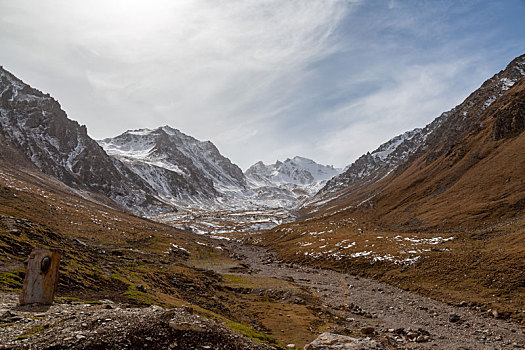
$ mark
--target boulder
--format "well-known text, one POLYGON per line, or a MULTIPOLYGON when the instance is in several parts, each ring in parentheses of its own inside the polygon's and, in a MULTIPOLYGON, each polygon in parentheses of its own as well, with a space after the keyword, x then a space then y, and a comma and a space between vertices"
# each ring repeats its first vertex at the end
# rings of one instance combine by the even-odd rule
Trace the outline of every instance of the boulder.
POLYGON ((376 341, 369 338, 354 338, 350 337, 326 332, 322 334, 316 339, 311 343, 305 346, 303 350, 329 350, 334 349, 357 350, 387 350, 388 348, 384 345, 376 341))

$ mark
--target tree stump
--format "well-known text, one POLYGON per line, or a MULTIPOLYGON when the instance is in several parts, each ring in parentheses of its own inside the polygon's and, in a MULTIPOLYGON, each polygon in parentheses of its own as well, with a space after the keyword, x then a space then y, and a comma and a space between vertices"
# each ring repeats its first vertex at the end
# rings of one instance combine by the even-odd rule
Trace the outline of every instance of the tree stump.
POLYGON ((58 272, 61 254, 57 249, 34 248, 27 261, 26 268, 26 272, 22 292, 19 300, 20 305, 31 304, 35 303, 48 305, 53 303, 55 291, 58 283, 58 272))

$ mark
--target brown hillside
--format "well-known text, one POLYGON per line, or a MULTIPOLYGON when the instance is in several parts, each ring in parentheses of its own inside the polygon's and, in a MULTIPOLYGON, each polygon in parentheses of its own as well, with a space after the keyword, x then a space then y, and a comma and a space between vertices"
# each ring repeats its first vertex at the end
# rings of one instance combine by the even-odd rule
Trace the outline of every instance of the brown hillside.
POLYGON ((335 199, 315 208, 307 208, 302 212, 310 216, 321 216, 344 211, 363 211, 380 227, 401 230, 436 230, 465 228, 483 228, 501 221, 523 215, 525 208, 525 136, 524 129, 525 79, 522 79, 481 113, 474 113, 466 118, 460 113, 455 113, 430 139, 425 148, 391 174, 380 181, 369 184, 357 183, 334 195, 335 199))
POLYGON ((392 179, 373 200, 375 205, 374 211, 381 225, 389 227, 408 226, 415 229, 423 228, 427 229, 482 228, 500 221, 521 216, 525 211, 525 137, 523 120, 525 113, 525 78, 490 106, 480 117, 481 122, 475 124, 467 132, 466 137, 458 141, 436 160, 430 161, 427 153, 410 164, 402 174, 392 179))
POLYGON ((488 105, 491 95, 490 83, 502 80, 497 76, 484 85, 485 92, 471 95, 467 100, 470 113, 462 113, 463 104, 428 138, 424 146, 403 164, 381 180, 372 183, 358 182, 332 195, 332 201, 320 201, 303 210, 304 220, 280 226, 253 240, 278 252, 279 257, 286 260, 328 267, 374 277, 398 286, 455 303, 466 301, 480 310, 498 309, 500 317, 510 317, 522 321, 525 316, 525 235, 525 78, 521 78, 511 88, 488 105))

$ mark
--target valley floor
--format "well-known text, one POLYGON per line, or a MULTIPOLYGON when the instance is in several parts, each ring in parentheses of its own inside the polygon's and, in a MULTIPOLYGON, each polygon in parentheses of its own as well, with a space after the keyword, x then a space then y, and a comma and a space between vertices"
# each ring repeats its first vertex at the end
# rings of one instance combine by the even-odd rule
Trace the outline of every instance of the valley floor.
MULTIPOLYGON (((436 348, 441 349, 514 349, 525 348, 525 327, 517 323, 496 318, 489 312, 482 312, 479 307, 466 302, 460 307, 438 301, 403 290, 375 280, 325 269, 315 268, 304 265, 287 263, 277 259, 277 255, 260 247, 242 244, 237 238, 244 237, 253 242, 259 242, 257 238, 265 235, 264 230, 281 223, 292 221, 292 213, 276 210, 256 210, 241 212, 204 212, 182 215, 167 221, 172 225, 180 227, 190 228, 195 232, 217 238, 233 253, 233 257, 241 261, 245 269, 237 273, 240 279, 250 276, 261 276, 285 280, 304 288, 317 297, 319 302, 339 327, 333 331, 347 330, 347 334, 360 336, 370 335, 396 347, 414 349, 436 348)), ((411 235, 410 238, 393 240, 394 244, 401 240, 400 249, 406 250, 409 243, 422 245, 420 241, 428 241, 429 248, 420 252, 431 251, 430 247, 447 240, 438 241, 434 238, 415 240, 411 235)), ((232 273, 232 266, 203 260, 199 267, 213 270, 221 274, 232 273)), ((434 253, 444 249, 433 249, 434 253)))
MULTIPOLYGON (((244 244, 233 240, 220 240, 219 244, 229 251, 233 260, 217 260, 211 259, 193 260, 196 267, 213 270, 234 282, 242 294, 243 285, 247 290, 254 279, 281 280, 285 283, 294 285, 316 298, 318 317, 332 320, 326 330, 356 337, 371 337, 394 349, 525 349, 525 328, 515 323, 493 318, 467 307, 456 307, 387 285, 377 281, 335 271, 292 264, 279 261, 273 253, 263 248, 244 244)), ((24 328, 18 331, 12 329, 19 323, 5 325, 3 332, 6 337, 18 332, 20 341, 11 343, 16 348, 32 328, 28 326, 40 320, 50 321, 64 317, 72 322, 72 339, 79 342, 90 333, 84 324, 94 324, 102 318, 109 326, 116 315, 108 305, 107 312, 97 304, 86 307, 65 305, 42 311, 18 326, 24 328)), ((273 316, 281 325, 281 333, 290 333, 288 327, 297 327, 290 303, 283 301, 281 312, 273 316)), ((16 296, 3 294, 2 313, 6 311, 17 313, 16 296)), ((141 317, 155 313, 157 309, 148 308, 142 313, 138 311, 123 311, 131 314, 136 313, 141 317)), ((99 332, 105 332, 104 324, 96 326, 99 332)), ((151 340, 151 334, 145 334, 141 341, 147 337, 151 340)), ((265 293, 272 292, 270 285, 265 293)))
MULTIPOLYGON (((525 327, 506 321, 492 318, 467 307, 456 307, 387 285, 380 282, 330 270, 318 269, 277 261, 274 254, 262 248, 230 241, 226 244, 236 257, 249 267, 251 275, 268 276, 293 282, 312 291, 318 297, 326 312, 338 320, 337 324, 349 330, 353 329, 380 339, 386 339, 388 343, 400 348, 417 349, 525 349, 525 327)), ((225 273, 229 266, 213 265, 208 266, 220 273, 225 273)))
MULTIPOLYGON (((151 222, 141 224, 145 233, 131 235, 127 243, 113 242, 111 236, 94 234, 89 237, 64 238, 63 245, 69 256, 75 256, 78 260, 65 260, 62 278, 78 289, 59 288, 58 306, 42 312, 23 314, 16 307, 16 292, 0 295, 0 344, 9 341, 8 349, 31 348, 31 344, 50 344, 56 331, 74 347, 97 332, 107 333, 109 342, 114 317, 127 326, 114 329, 141 335, 140 341, 155 342, 155 332, 178 332, 163 317, 167 310, 136 307, 156 304, 168 308, 186 306, 200 315, 219 322, 208 324, 218 337, 208 340, 210 345, 224 333, 224 325, 255 340, 260 339, 280 348, 293 343, 298 349, 314 340, 321 332, 331 332, 358 338, 369 337, 381 342, 389 349, 525 349, 525 326, 498 318, 468 302, 459 307, 418 295, 378 281, 332 270, 279 260, 276 254, 264 248, 242 243, 243 238, 254 242, 265 236, 272 227, 293 221, 293 213, 277 209, 261 209, 240 211, 205 211, 177 213, 154 219, 197 234, 182 232, 151 222), (156 322, 150 333, 143 333, 131 320, 136 312, 146 323, 151 319, 156 322), (123 283, 112 290, 102 290, 97 294, 95 290, 106 288, 109 280, 116 284, 116 277, 123 283), (71 323, 72 337, 61 331, 61 320, 71 323), (107 271, 110 277, 101 280, 100 271, 107 271), (100 270, 84 270, 84 266, 94 269, 101 263, 100 270), (97 298, 113 300, 115 304, 97 298), (93 237, 107 240, 97 242, 93 237)), ((18 242, 27 234, 20 223, 4 236, 18 242)), ((451 248, 453 252, 460 249, 452 245, 458 240, 439 243, 445 245, 438 250, 420 253, 437 254, 451 248)), ((115 228, 127 233, 135 230, 124 225, 130 218, 117 219, 115 228)), ((312 228, 309 235, 299 236, 299 243, 308 238, 320 241, 322 234, 312 228)), ((355 235, 361 236, 361 225, 355 225, 355 235)), ((122 332, 114 341, 127 339, 122 332)), ((6 271, 13 270, 6 261, 3 266, 6 271)), ((186 318, 184 309, 174 312, 186 318)), ((6 217, 6 228, 13 220, 6 217)), ((416 243, 402 239, 403 244, 416 243)), ((81 231, 86 235, 87 223, 81 231)), ((362 249, 353 245, 348 249, 362 249)), ((99 228, 97 219, 93 227, 99 228)), ((5 242, 10 247, 15 243, 5 242)))

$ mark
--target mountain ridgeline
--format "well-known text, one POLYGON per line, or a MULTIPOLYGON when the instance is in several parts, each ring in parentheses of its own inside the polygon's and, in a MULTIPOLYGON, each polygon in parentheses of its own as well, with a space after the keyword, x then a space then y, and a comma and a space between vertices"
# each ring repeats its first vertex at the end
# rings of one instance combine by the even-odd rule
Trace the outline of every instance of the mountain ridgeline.
MULTIPOLYGON (((32 169, 37 169, 76 189, 88 191, 97 201, 107 198, 135 213, 148 215, 176 210, 181 206, 228 206, 232 207, 261 206, 294 208, 302 204, 301 213, 306 216, 325 214, 329 206, 331 213, 345 207, 386 203, 385 194, 400 199, 398 191, 408 194, 423 188, 422 198, 427 198, 430 192, 436 198, 449 190, 456 183, 467 179, 462 175, 472 168, 495 158, 487 147, 497 144, 500 150, 509 142, 520 135, 523 129, 522 96, 521 89, 525 68, 525 56, 520 56, 512 61, 505 69, 488 80, 462 103, 451 110, 442 114, 427 126, 405 132, 359 158, 343 172, 331 166, 320 165, 309 159, 298 157, 268 165, 258 161, 244 172, 227 158, 209 141, 200 141, 168 126, 151 129, 129 130, 118 136, 98 141, 89 138, 86 127, 69 119, 57 101, 50 96, 29 86, 4 69, 0 68, 0 156, 5 161, 32 169), (471 150, 473 140, 478 140, 477 148, 466 163, 462 161, 471 150)), ((507 170, 522 171, 514 166, 498 164, 501 174, 507 170)), ((394 217, 409 220, 407 215, 399 213, 394 217)), ((396 208, 407 206, 397 202, 396 208)))
POLYGON ((201 142, 170 127, 164 126, 154 130, 144 129, 128 131, 114 138, 108 138, 98 142, 109 155, 124 163, 132 171, 152 187, 163 200, 175 204, 182 201, 190 201, 209 200, 220 196, 221 189, 235 188, 242 189, 246 188, 246 181, 241 169, 225 157, 221 155, 217 148, 209 141, 201 142))
POLYGON ((525 69, 525 54, 513 60, 506 68, 486 81, 459 105, 441 115, 425 127, 407 132, 388 141, 372 152, 364 155, 348 167, 346 171, 330 180, 302 209, 304 216, 333 213, 346 208, 366 207, 385 225, 393 225, 398 228, 417 229, 427 227, 451 227, 455 225, 475 226, 519 215, 523 209, 525 166, 523 142, 525 96, 523 92, 525 69))
POLYGON ((41 171, 58 179, 70 186, 106 196, 127 208, 132 208, 139 213, 166 209, 164 204, 155 197, 150 186, 118 160, 109 157, 99 145, 87 135, 87 128, 69 119, 58 102, 49 95, 31 87, 2 68, 0 68, 0 142, 0 156, 3 160, 31 168, 37 168, 41 171))
POLYGON ((1 67, 0 72, 0 156, 4 161, 33 170, 37 169, 60 180, 67 185, 86 192, 92 199, 107 202, 106 198, 135 213, 142 215, 150 215, 177 210, 178 207, 204 206, 208 207, 279 206, 294 207, 319 189, 328 178, 338 173, 335 169, 320 165, 308 159, 299 157, 286 161, 271 171, 281 176, 270 175, 259 182, 253 166, 245 175, 239 167, 222 155, 210 141, 200 141, 168 126, 151 129, 131 130, 113 138, 96 141, 87 136, 87 128, 68 118, 58 102, 49 95, 31 87, 1 67))
POLYGON ((322 197, 353 185, 361 186, 372 183, 380 179, 396 169, 400 165, 409 160, 410 156, 421 154, 428 151, 436 158, 444 152, 465 135, 472 126, 480 123, 482 114, 491 104, 519 81, 525 74, 525 56, 520 56, 512 61, 506 68, 485 82, 463 102, 451 110, 442 114, 424 128, 417 128, 395 137, 380 146, 375 150, 362 156, 348 167, 345 172, 329 181, 317 196, 322 197))

